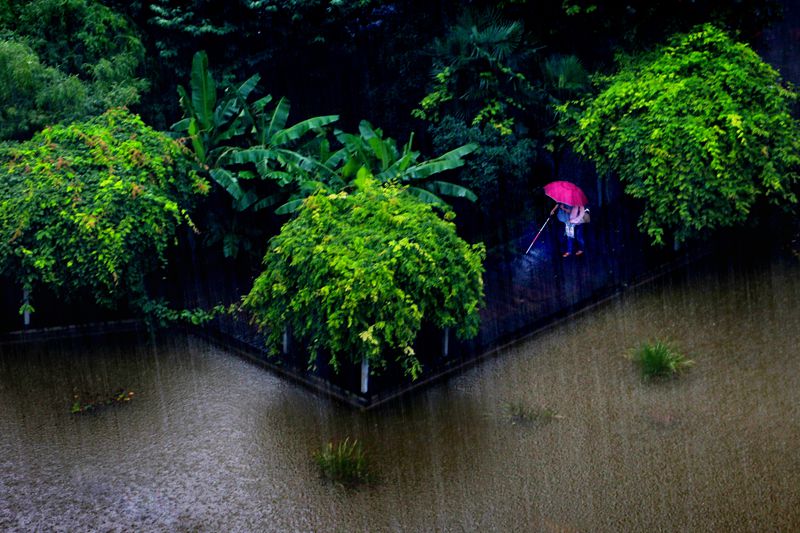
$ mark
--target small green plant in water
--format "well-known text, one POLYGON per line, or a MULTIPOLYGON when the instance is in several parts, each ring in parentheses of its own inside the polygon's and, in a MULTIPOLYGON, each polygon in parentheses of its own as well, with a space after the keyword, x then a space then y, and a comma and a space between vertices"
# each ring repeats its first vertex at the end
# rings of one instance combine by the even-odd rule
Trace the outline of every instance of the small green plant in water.
POLYGON ((320 469, 323 478, 347 486, 354 486, 358 484, 374 481, 375 477, 371 469, 362 445, 356 438, 351 441, 349 437, 338 443, 329 442, 322 450, 315 453, 313 457, 320 469))
POLYGON ((89 399, 82 397, 76 390, 73 398, 73 402, 70 408, 70 413, 75 414, 84 413, 94 411, 106 406, 128 402, 133 399, 134 392, 123 389, 117 389, 111 396, 103 397, 97 395, 89 399))
POLYGON ((694 362, 686 357, 669 344, 663 341, 657 341, 644 343, 633 351, 631 359, 640 366, 642 374, 646 379, 665 378, 671 377, 676 375, 694 364, 694 362))
POLYGON ((510 421, 512 425, 533 424, 544 424, 556 419, 564 418, 551 408, 541 406, 533 407, 519 401, 510 401, 503 404, 503 411, 506 419, 510 421))

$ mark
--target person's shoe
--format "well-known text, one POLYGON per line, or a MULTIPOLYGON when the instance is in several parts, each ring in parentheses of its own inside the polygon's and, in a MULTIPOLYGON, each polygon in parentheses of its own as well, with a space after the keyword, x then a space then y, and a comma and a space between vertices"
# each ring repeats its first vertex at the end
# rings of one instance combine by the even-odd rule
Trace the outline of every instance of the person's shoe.
POLYGON ((577 256, 579 256, 583 254, 584 253, 583 250, 579 250, 574 254, 577 256))
POLYGON ((562 254, 562 257, 565 258, 570 256, 571 255, 570 252, 566 252, 562 254))

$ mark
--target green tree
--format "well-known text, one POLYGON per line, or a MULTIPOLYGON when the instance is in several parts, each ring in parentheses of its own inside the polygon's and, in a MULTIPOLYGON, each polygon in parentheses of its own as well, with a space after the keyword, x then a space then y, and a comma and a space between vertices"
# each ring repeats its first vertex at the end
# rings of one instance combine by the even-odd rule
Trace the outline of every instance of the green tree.
POLYGON ((725 32, 706 24, 689 33, 674 36, 669 43, 645 54, 624 60, 616 74, 599 78, 600 93, 588 102, 570 132, 576 151, 594 161, 601 173, 615 172, 623 183, 628 194, 643 201, 645 207, 638 225, 657 243, 663 243, 668 232, 672 232, 676 244, 714 229, 739 224, 746 220, 757 201, 765 199, 774 204, 794 204, 797 200, 791 186, 797 182, 800 162, 800 125, 790 112, 797 95, 782 85, 779 74, 746 45, 732 40, 725 32))
POLYGON ((135 30, 124 17, 95 0, 33 0, 26 2, 5 2, 5 9, 0 9, 0 31, 13 35, 15 39, 26 42, 36 53, 42 64, 57 69, 68 76, 76 76, 84 82, 89 90, 90 102, 93 106, 90 112, 100 113, 110 107, 125 106, 137 103, 141 93, 147 89, 148 83, 136 75, 144 59, 144 47, 135 30))
POLYGON ((136 309, 152 309, 155 303, 147 297, 147 276, 165 265, 167 248, 174 242, 177 228, 182 224, 191 224, 186 211, 195 195, 207 191, 208 184, 189 171, 184 148, 164 135, 149 128, 136 116, 118 108, 86 122, 47 128, 26 142, 4 144, 0 150, 0 273, 9 277, 33 295, 42 287, 68 299, 89 296, 102 306, 113 307, 126 300, 136 309))
POLYGON ((515 191, 525 190, 528 182, 537 153, 537 142, 530 138, 513 134, 503 135, 495 128, 488 125, 482 127, 465 125, 461 120, 448 115, 444 117, 438 125, 431 126, 430 130, 434 148, 437 152, 446 151, 467 144, 479 147, 459 170, 456 176, 459 182, 475 192, 480 200, 479 207, 487 215, 508 217, 515 191))
POLYGON ((29 137, 33 132, 48 124, 79 118, 88 111, 88 88, 76 76, 68 76, 58 70, 41 64, 38 57, 32 49, 23 43, 12 40, 0 40, 0 139, 21 139, 29 137))
POLYGON ((286 224, 272 240, 264 259, 264 270, 243 302, 244 308, 252 313, 254 323, 266 331, 269 345, 276 353, 285 327, 309 349, 311 366, 320 354, 329 357, 329 364, 336 370, 343 359, 357 363, 366 360, 373 369, 385 367, 392 356, 415 379, 422 370, 412 346, 423 320, 441 328, 454 327, 459 336, 468 337, 477 334, 479 322, 478 310, 483 304, 482 263, 484 255, 483 244, 470 245, 457 237, 453 223, 439 217, 430 206, 405 193, 404 188, 390 184, 380 186, 362 168, 353 193, 318 194, 308 197, 298 216, 286 224))
POLYGON ((413 116, 437 123, 445 113, 462 117, 471 125, 490 125, 506 136, 512 133, 516 118, 537 96, 535 88, 523 73, 535 50, 526 42, 523 26, 519 21, 505 21, 492 13, 477 14, 467 11, 449 31, 445 38, 433 42, 435 84, 432 91, 423 98, 418 109, 412 112, 413 116))

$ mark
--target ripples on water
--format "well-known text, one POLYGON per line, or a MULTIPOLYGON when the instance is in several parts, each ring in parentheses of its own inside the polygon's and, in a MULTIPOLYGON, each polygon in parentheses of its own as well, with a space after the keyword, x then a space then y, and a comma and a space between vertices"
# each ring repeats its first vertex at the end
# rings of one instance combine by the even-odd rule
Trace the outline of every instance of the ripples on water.
POLYGON ((171 333, 0 346, 0 530, 311 531, 711 531, 800 529, 800 356, 800 270, 796 262, 779 260, 761 267, 694 269, 636 290, 520 344, 467 373, 404 401, 369 413, 354 413, 309 393, 196 338, 171 333), (321 482, 310 455, 326 442, 347 436, 361 438, 382 476, 378 485, 353 492, 321 482), (697 362, 695 367, 677 381, 645 384, 623 355, 641 339, 669 337, 697 362), (88 414, 69 415, 73 392, 108 393, 123 387, 137 392, 133 401, 88 414), (504 401, 550 406, 564 416, 547 424, 511 425, 503 416, 504 401))

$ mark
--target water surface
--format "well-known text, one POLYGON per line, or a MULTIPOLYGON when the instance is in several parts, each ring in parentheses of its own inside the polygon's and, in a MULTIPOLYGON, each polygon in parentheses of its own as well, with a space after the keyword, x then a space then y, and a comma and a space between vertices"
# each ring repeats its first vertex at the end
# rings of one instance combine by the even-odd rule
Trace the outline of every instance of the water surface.
POLYGON ((636 290, 508 349, 466 373, 404 401, 366 413, 353 412, 288 383, 200 339, 179 334, 137 335, 0 346, 0 530, 205 531, 794 531, 800 529, 800 309, 800 268, 795 260, 778 260, 758 267, 699 267, 636 290), (330 439, 361 438, 379 470, 380 483, 354 492, 321 481, 310 455, 330 439), (624 355, 642 338, 670 338, 697 362, 694 368, 678 380, 656 384, 643 382, 624 355), (73 415, 68 412, 74 390, 106 394, 122 387, 135 391, 134 401, 89 414, 73 415), (510 424, 502 408, 508 401, 553 408, 561 417, 544 424, 510 424))

